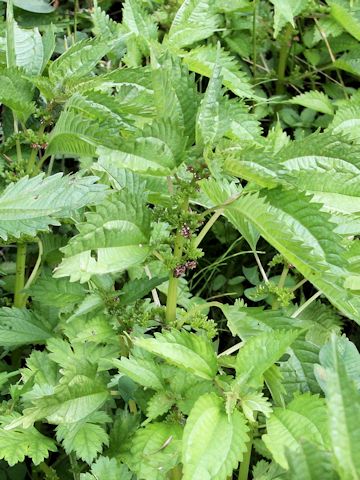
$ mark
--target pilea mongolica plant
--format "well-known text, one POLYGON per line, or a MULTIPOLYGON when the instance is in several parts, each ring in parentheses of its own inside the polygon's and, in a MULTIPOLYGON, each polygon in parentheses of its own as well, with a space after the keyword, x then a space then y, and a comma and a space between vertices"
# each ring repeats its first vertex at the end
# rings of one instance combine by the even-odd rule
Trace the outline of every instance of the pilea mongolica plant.
POLYGON ((0 228, 1 245, 0 370, 0 477, 5 479, 90 480, 320 480, 360 480, 360 357, 358 352, 360 313, 360 96, 356 88, 359 76, 360 4, 357 0, 251 0, 164 0, 86 1, 9 0, 1 3, 0 44, 1 159, 0 228))

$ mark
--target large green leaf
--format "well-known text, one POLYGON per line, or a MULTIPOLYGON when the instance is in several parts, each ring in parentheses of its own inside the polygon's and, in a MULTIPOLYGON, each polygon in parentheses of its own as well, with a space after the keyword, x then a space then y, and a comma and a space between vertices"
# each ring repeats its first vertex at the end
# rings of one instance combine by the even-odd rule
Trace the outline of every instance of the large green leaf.
POLYGON ((348 2, 343 0, 327 0, 327 2, 331 8, 330 12, 333 18, 349 33, 359 41, 360 39, 360 14, 359 9, 352 8, 352 2, 348 2))
POLYGON ((317 445, 306 440, 301 442, 301 448, 294 450, 290 449, 286 451, 286 456, 289 466, 288 476, 284 477, 288 480, 296 479, 299 480, 317 480, 321 478, 328 480, 337 480, 338 478, 332 464, 331 453, 320 448, 317 445))
POLYGON ((326 449, 329 445, 327 422, 327 412, 325 401, 317 396, 308 394, 297 395, 285 408, 275 408, 267 422, 267 432, 262 438, 276 462, 280 464, 283 468, 288 468, 288 462, 286 458, 286 451, 289 450, 295 453, 302 450, 302 442, 307 441, 311 443, 315 443, 320 448, 326 449))
POLYGON ((120 463, 116 458, 111 458, 100 456, 91 466, 91 473, 80 473, 80 480, 131 480, 132 474, 125 465, 120 463))
POLYGON ((60 265, 55 269, 55 278, 70 276, 71 281, 86 282, 92 275, 116 272, 120 272, 143 261, 149 253, 150 227, 151 215, 149 210, 145 205, 145 197, 143 191, 131 192, 125 190, 113 195, 96 208, 96 211, 86 213, 87 221, 78 225, 79 233, 71 239, 67 246, 62 249, 65 253, 65 257, 60 265), (92 255, 96 251, 96 258, 92 255))
POLYGON ((29 75, 39 75, 42 69, 44 56, 44 48, 42 38, 39 32, 38 28, 28 29, 21 29, 15 21, 14 23, 14 36, 15 46, 16 66, 21 68, 29 75))
POLYGON ((35 105, 32 101, 33 95, 33 87, 30 82, 24 79, 20 70, 14 69, 0 69, 0 102, 10 108, 17 116, 19 120, 25 122, 31 114, 35 112, 35 105))
POLYGON ((129 358, 123 356, 120 360, 116 359, 113 360, 114 364, 119 370, 119 371, 144 387, 159 390, 163 390, 164 386, 160 367, 148 353, 143 354, 141 349, 135 348, 129 358))
MULTIPOLYGON (((13 4, 17 7, 30 12, 37 13, 44 13, 44 14, 53 12, 55 9, 55 7, 51 5, 51 2, 47 0, 13 0, 13 4)), ((8 1, 6 0, 1 0, 4 1, 8 1)))
POLYGON ((0 197, 0 237, 6 240, 9 236, 18 238, 24 235, 34 236, 40 231, 47 231, 50 225, 60 225, 56 218, 64 218, 69 216, 75 211, 83 206, 97 203, 104 197, 105 189, 104 185, 95 185, 96 177, 64 176, 60 173, 46 178, 41 174, 32 178, 24 177, 16 183, 10 184, 4 191, 0 197))
POLYGON ((214 349, 211 343, 207 338, 183 331, 172 330, 171 332, 161 333, 155 334, 155 338, 139 338, 135 340, 135 345, 160 356, 169 362, 179 367, 189 371, 202 378, 207 379, 213 379, 217 372, 217 361, 214 349))
POLYGON ((191 411, 184 429, 182 458, 183 468, 183 480, 192 480, 196 478, 204 480, 226 480, 242 459, 247 447, 248 435, 248 428, 243 414, 236 410, 230 415, 225 414, 224 400, 212 392, 199 397, 191 411))

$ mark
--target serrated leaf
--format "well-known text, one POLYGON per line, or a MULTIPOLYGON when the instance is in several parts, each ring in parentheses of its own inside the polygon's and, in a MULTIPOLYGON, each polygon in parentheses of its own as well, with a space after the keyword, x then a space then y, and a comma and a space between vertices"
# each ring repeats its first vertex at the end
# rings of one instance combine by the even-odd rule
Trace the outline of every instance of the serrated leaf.
POLYGON ((170 396, 165 392, 156 392, 147 403, 147 417, 150 419, 155 419, 158 417, 163 415, 169 411, 172 406, 176 403, 176 399, 170 396))
POLYGON ((241 98, 252 98, 256 97, 253 92, 253 88, 246 74, 242 72, 241 67, 234 57, 230 55, 227 51, 221 48, 218 54, 216 46, 202 46, 191 50, 190 52, 184 55, 184 61, 190 70, 202 75, 210 78, 218 57, 218 63, 221 68, 221 72, 223 79, 223 85, 241 98))
POLYGON ((64 176, 61 173, 45 178, 43 173, 32 178, 24 177, 16 183, 10 184, 4 191, 0 197, 0 237, 6 240, 9 236, 18 238, 22 235, 35 236, 38 231, 47 231, 50 225, 60 225, 56 219, 70 216, 72 212, 89 204, 94 204, 101 200, 105 192, 104 185, 93 185, 97 177, 64 176))
POLYGON ((199 397, 191 411, 186 423, 184 431, 182 460, 183 466, 183 480, 192 480, 196 478, 206 480, 225 480, 237 466, 247 448, 248 430, 244 416, 237 409, 229 416, 225 413, 224 401, 218 395, 209 393, 199 397))
POLYGON ((133 303, 137 300, 142 298, 159 285, 163 283, 168 280, 168 277, 155 277, 150 279, 144 276, 143 278, 131 280, 124 285, 118 293, 120 294, 118 298, 120 304, 124 305, 128 305, 133 303))
POLYGON ((28 344, 42 344, 53 335, 49 328, 51 326, 46 324, 43 320, 30 311, 25 309, 2 307, 0 310, 0 345, 4 347, 16 347, 28 344))
POLYGON ((133 353, 129 358, 123 357, 120 360, 116 359, 113 360, 114 366, 118 368, 120 372, 127 376, 136 382, 145 387, 157 390, 163 390, 164 386, 160 367, 151 356, 142 354, 138 349, 135 349, 133 353))
POLYGON ((300 105, 325 114, 333 115, 334 111, 332 104, 329 98, 325 93, 318 91, 310 91, 303 93, 292 98, 288 103, 300 105))
POLYGON ((301 448, 295 451, 290 449, 286 451, 286 456, 289 466, 288 479, 296 478, 298 480, 318 480, 320 477, 329 480, 335 480, 338 478, 332 466, 332 460, 330 452, 324 450, 320 448, 315 444, 305 440, 306 441, 301 442, 301 448))
POLYGON ((95 211, 86 214, 87 222, 78 225, 79 234, 73 237, 63 249, 65 257, 60 265, 56 268, 54 276, 58 278, 70 275, 70 281, 86 282, 93 275, 120 272, 143 261, 149 253, 150 227, 151 214, 145 205, 145 197, 143 191, 129 193, 125 190, 112 196, 97 207, 95 211), (96 258, 92 257, 92 252, 96 252, 96 258))
POLYGON ((177 12, 171 25, 169 32, 168 42, 170 47, 176 49, 182 48, 204 39, 212 35, 219 25, 219 17, 216 13, 214 7, 216 3, 212 0, 185 0, 177 12))
POLYGON ((79 458, 90 464, 102 450, 104 445, 108 446, 109 442, 109 436, 101 425, 91 422, 92 418, 91 416, 88 421, 82 422, 78 422, 71 424, 59 425, 56 429, 56 436, 59 442, 61 441, 67 454, 74 452, 78 458, 79 458))
POLYGON ((284 468, 288 469, 288 463, 286 457, 287 448, 295 453, 302 450, 302 442, 306 441, 317 444, 320 447, 327 449, 329 442, 328 438, 327 413, 325 401, 317 396, 308 394, 297 395, 285 408, 275 408, 271 416, 267 421, 267 432, 262 438, 266 446, 272 454, 275 461, 284 468))
POLYGON ((6 460, 10 466, 17 464, 15 463, 23 462, 26 456, 32 459, 32 462, 36 465, 40 464, 46 458, 49 456, 49 452, 56 452, 56 447, 55 442, 51 439, 41 434, 34 426, 26 429, 18 428, 10 431, 4 430, 4 426, 6 426, 18 416, 17 414, 10 417, 0 417, 2 425, 0 428, 0 458, 6 460))
POLYGON ((153 423, 148 425, 144 428, 138 429, 136 433, 132 439, 131 456, 127 459, 127 463, 136 474, 139 480, 165 480, 167 472, 180 462, 181 447, 182 427, 177 424, 153 423))
POLYGON ((44 56, 44 49, 42 39, 40 34, 38 28, 28 29, 21 29, 15 21, 14 23, 14 36, 15 46, 16 66, 22 68, 27 75, 39 75, 42 69, 44 56))
POLYGON ((33 300, 37 301, 44 305, 54 306, 60 308, 76 304, 82 301, 86 293, 86 291, 83 286, 73 283, 69 283, 68 280, 62 279, 55 279, 51 277, 40 277, 32 287, 27 291, 33 300))
POLYGON ((340 0, 327 0, 327 2, 330 6, 330 12, 332 17, 351 35, 359 41, 360 41, 360 15, 358 9, 351 9, 352 5, 347 2, 340 0))
POLYGON ((91 466, 91 473, 80 473, 80 480, 131 480, 132 474, 125 465, 120 463, 116 458, 111 458, 100 456, 91 466))
POLYGON ((19 70, 15 69, 0 69, 0 102, 8 107, 15 112, 20 121, 26 122, 30 115, 35 112, 35 105, 32 100, 33 98, 33 87, 31 83, 24 78, 19 70))
POLYGON ((170 363, 189 371, 202 378, 206 379, 210 379, 214 378, 217 372, 217 361, 214 349, 211 343, 208 339, 189 332, 172 330, 171 332, 161 333, 156 333, 154 338, 137 338, 134 344, 140 347, 167 360, 170 363))
POLYGON ((291 345, 300 333, 300 330, 284 331, 279 330, 272 332, 264 332, 248 339, 243 347, 239 351, 236 358, 236 371, 238 379, 250 377, 247 383, 256 387, 262 386, 264 372, 270 368, 285 352, 291 345), (253 361, 256 357, 256 362, 253 361))
POLYGON ((276 38, 284 26, 289 22, 295 28, 294 17, 302 12, 306 7, 308 3, 304 0, 270 0, 273 5, 275 9, 274 16, 274 37, 276 38))

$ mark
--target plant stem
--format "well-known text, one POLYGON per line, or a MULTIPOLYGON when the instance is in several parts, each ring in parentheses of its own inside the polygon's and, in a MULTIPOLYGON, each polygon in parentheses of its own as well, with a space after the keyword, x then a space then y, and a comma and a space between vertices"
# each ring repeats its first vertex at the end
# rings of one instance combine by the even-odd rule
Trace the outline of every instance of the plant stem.
POLYGON ((76 458, 74 453, 70 453, 69 455, 69 459, 74 480, 80 480, 80 475, 76 458))
POLYGON ((251 427, 250 428, 248 446, 246 453, 244 455, 243 460, 240 465, 238 480, 246 480, 248 479, 249 469, 251 457, 252 449, 253 435, 253 431, 251 427))
MULTIPOLYGON (((166 312, 166 322, 169 324, 174 324, 176 320, 177 293, 178 282, 178 278, 175 277, 173 271, 171 271, 169 277, 169 282, 167 295, 166 312)), ((173 255, 176 261, 180 261, 182 253, 183 239, 180 232, 177 232, 175 239, 173 255)))
POLYGON ((265 271, 261 263, 261 261, 259 257, 257 252, 255 251, 253 251, 254 256, 257 264, 259 268, 261 274, 265 283, 269 283, 269 281, 265 271))
POLYGON ((183 478, 182 473, 182 466, 180 465, 178 465, 168 472, 167 479, 170 480, 180 480, 183 478))
POLYGON ((279 280, 278 285, 279 288, 283 288, 285 284, 286 278, 289 271, 289 268, 286 266, 284 266, 284 267, 279 280))
POLYGON ((14 306, 22 309, 25 305, 26 299, 26 295, 21 291, 24 289, 25 279, 26 252, 27 247, 26 243, 17 243, 16 270, 15 286, 14 295, 14 306))
POLYGON ((196 238, 194 242, 194 247, 198 247, 201 242, 214 224, 218 218, 222 215, 224 210, 222 209, 218 209, 212 216, 204 226, 196 238))
POLYGON ((318 291, 296 310, 291 316, 291 318, 295 318, 299 316, 305 309, 319 297, 322 293, 321 291, 318 291))
POLYGON ((43 253, 43 245, 40 239, 37 239, 38 247, 38 257, 37 259, 34 267, 31 274, 28 279, 25 285, 24 289, 28 289, 29 288, 36 277, 41 264, 42 257, 43 253))
POLYGON ((291 45, 292 34, 293 32, 293 28, 291 24, 288 24, 285 31, 284 36, 280 50, 278 61, 277 75, 276 94, 281 95, 285 93, 285 76, 287 61, 291 45))
POLYGON ((14 29, 15 23, 14 25, 13 4, 13 0, 8 0, 7 4, 6 19, 6 32, 7 50, 6 54, 7 62, 7 68, 11 68, 16 66, 15 37, 14 33, 14 29))

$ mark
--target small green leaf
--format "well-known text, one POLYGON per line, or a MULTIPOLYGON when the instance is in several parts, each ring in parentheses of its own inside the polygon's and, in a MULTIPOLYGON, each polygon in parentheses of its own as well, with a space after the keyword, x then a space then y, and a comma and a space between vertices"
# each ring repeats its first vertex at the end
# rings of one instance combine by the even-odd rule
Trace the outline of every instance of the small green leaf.
POLYGON ((300 105, 325 114, 332 115, 334 114, 334 110, 331 102, 328 96, 322 92, 318 91, 309 91, 304 93, 303 93, 292 98, 289 103, 300 105))
POLYGON ((0 345, 4 347, 16 347, 28 344, 43 344, 48 339, 54 335, 49 329, 50 325, 47 325, 45 321, 30 311, 25 309, 4 307, 0 309, 0 345))

